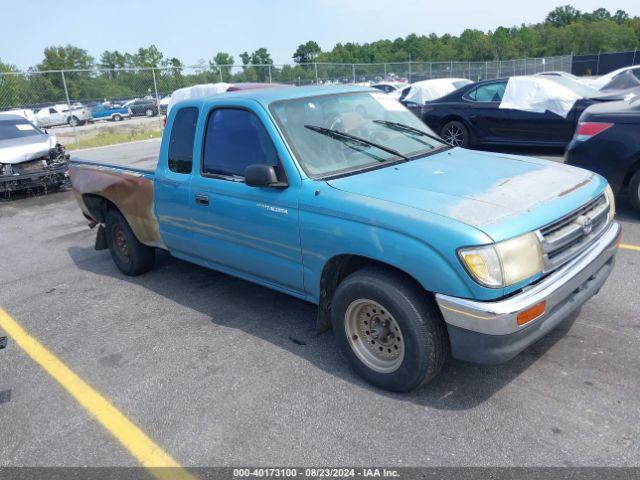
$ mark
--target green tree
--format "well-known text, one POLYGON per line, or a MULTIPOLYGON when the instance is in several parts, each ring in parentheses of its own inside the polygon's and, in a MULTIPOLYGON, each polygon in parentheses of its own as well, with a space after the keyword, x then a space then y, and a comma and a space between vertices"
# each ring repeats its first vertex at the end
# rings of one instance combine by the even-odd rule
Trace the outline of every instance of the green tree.
POLYGON ((321 49, 318 44, 314 41, 307 41, 307 42, 298 46, 292 57, 295 63, 312 63, 321 52, 321 49))
POLYGON ((160 67, 163 63, 164 55, 157 48, 155 45, 151 45, 146 48, 139 48, 137 52, 133 57, 134 62, 136 67, 147 68, 151 67, 155 68, 160 67))
POLYGON ((617 10, 613 16, 612 17, 612 18, 616 23, 621 24, 625 22, 630 19, 629 15, 626 11, 622 10, 617 10))
POLYGON ((564 6, 558 7, 551 11, 547 16, 545 21, 557 27, 562 27, 570 24, 580 19, 582 15, 580 11, 570 5, 566 5, 564 6))
POLYGON ((45 48, 44 53, 44 60, 38 66, 38 70, 62 70, 85 69, 92 69, 94 66, 94 59, 90 56, 86 50, 70 45, 64 46, 53 46, 45 48))
POLYGON ((218 52, 209 63, 210 68, 212 72, 221 77, 224 82, 225 77, 227 80, 230 79, 231 73, 231 67, 234 63, 234 58, 231 54, 224 52, 218 52))

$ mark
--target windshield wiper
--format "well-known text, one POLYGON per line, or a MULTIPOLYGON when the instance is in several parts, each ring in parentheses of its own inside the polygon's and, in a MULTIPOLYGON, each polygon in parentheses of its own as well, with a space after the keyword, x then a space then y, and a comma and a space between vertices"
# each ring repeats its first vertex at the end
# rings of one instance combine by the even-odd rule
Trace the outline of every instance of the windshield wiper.
POLYGON ((314 125, 304 125, 304 127, 315 132, 322 134, 334 139, 345 142, 351 142, 362 145, 376 148, 387 153, 397 156, 405 160, 409 160, 409 158, 396 150, 374 142, 343 132, 336 130, 314 125))
POLYGON ((413 134, 421 136, 424 136, 444 144, 449 145, 446 141, 434 135, 429 134, 416 128, 401 123, 383 120, 373 120, 373 122, 387 127, 395 130, 413 134))

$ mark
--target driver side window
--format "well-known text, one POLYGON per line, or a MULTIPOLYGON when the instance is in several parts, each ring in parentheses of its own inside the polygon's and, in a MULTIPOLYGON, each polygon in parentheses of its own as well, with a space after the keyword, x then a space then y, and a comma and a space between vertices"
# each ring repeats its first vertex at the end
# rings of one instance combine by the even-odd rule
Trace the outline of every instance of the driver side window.
POLYGON ((204 146, 202 173, 205 174, 238 177, 243 177, 247 166, 257 164, 264 164, 277 167, 278 163, 277 153, 269 135, 259 118, 252 111, 236 108, 218 108, 211 113, 208 120, 204 146))
POLYGON ((469 92, 466 96, 469 100, 482 103, 498 102, 502 101, 506 86, 506 82, 497 82, 479 86, 469 92))

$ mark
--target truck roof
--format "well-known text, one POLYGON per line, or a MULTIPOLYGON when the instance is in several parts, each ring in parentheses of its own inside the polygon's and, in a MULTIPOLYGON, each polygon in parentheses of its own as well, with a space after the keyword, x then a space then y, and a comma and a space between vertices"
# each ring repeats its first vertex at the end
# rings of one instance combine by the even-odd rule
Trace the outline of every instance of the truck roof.
POLYGON ((205 96, 197 100, 204 103, 208 101, 223 98, 227 99, 232 98, 254 100, 266 106, 275 101, 292 99, 332 94, 355 92, 363 92, 367 91, 374 92, 379 92, 369 87, 345 86, 312 86, 298 87, 293 86, 289 87, 257 89, 244 90, 227 92, 205 96))

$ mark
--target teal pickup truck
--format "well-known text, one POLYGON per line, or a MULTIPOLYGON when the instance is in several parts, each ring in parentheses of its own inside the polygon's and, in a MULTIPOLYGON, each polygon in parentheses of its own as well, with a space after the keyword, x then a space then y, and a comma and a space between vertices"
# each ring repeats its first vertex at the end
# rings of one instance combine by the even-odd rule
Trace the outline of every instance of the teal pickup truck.
POLYGON ((505 362, 550 331, 599 291, 611 272, 620 236, 612 192, 604 179, 592 172, 538 159, 466 150, 446 144, 399 103, 379 91, 354 87, 266 88, 182 101, 170 111, 155 172, 72 160, 69 174, 79 204, 91 227, 99 225, 95 248, 108 248, 117 267, 126 275, 138 275, 152 269, 156 249, 166 249, 175 257, 246 279, 318 305, 317 332, 332 328, 338 344, 356 371, 371 384, 394 391, 409 391, 435 378, 449 356, 477 363, 505 362))

